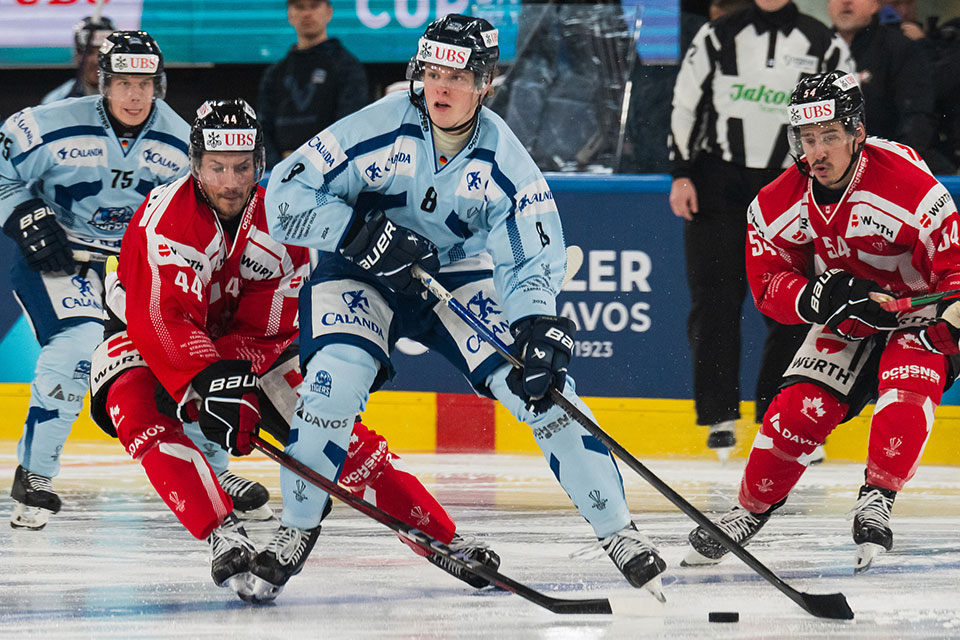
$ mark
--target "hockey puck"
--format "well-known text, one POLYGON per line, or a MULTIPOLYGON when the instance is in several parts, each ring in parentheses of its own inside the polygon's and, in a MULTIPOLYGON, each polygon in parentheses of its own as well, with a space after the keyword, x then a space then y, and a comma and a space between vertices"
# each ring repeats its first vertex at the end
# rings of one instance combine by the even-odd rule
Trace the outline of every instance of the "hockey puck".
POLYGON ((739 612, 710 612, 707 619, 711 622, 720 622, 727 623, 739 621, 739 612))

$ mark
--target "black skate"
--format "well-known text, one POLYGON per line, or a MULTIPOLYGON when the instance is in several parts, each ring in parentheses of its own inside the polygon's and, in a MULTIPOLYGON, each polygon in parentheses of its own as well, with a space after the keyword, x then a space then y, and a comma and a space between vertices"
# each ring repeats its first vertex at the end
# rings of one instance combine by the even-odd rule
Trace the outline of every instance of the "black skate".
POLYGON ((28 471, 23 466, 18 466, 16 470, 11 495, 15 505, 11 518, 11 527, 35 530, 43 529, 47 523, 50 515, 57 513, 61 508, 61 500, 52 487, 51 478, 39 475, 28 471))
POLYGON ((660 575, 665 571, 666 565, 649 539, 638 532, 632 521, 630 525, 601 540, 600 545, 631 585, 635 587, 647 589, 661 602, 665 602, 660 575))
POLYGON ((241 477, 227 470, 217 475, 218 480, 225 493, 231 497, 234 507, 234 513, 239 517, 245 520, 268 520, 274 515, 268 503, 270 496, 268 491, 262 484, 241 477))
POLYGON ((251 570, 251 585, 250 594, 243 599, 258 603, 274 600, 279 594, 289 579, 301 571, 320 534, 320 525, 312 529, 306 530, 281 525, 265 549, 254 558, 251 570))
POLYGON ((893 544, 893 534, 888 525, 897 491, 864 484, 859 491, 859 499, 847 516, 853 518, 852 532, 854 541, 858 546, 855 558, 855 574, 861 573, 869 569, 875 556, 880 552, 892 550, 893 544))
POLYGON ((211 550, 211 575, 215 584, 220 587, 230 587, 243 598, 250 595, 249 573, 256 550, 236 516, 232 513, 227 515, 222 524, 207 537, 211 550))
MULTIPOLYGON (((716 522, 717 526, 733 540, 743 546, 747 544, 765 524, 774 510, 783 504, 784 500, 773 507, 765 513, 756 514, 736 505, 716 522)), ((681 566, 689 566, 710 565, 719 563, 729 551, 702 527, 698 526, 688 535, 688 540, 692 548, 681 562, 681 566)))
POLYGON ((726 462, 733 448, 736 444, 735 427, 735 420, 728 420, 710 426, 707 441, 707 448, 714 450, 721 462, 726 462))
MULTIPOLYGON (((481 563, 493 571, 497 571, 500 565, 500 556, 484 544, 471 537, 465 538, 456 533, 452 540, 447 546, 465 559, 481 563)), ((478 589, 488 586, 490 582, 479 576, 468 572, 445 556, 434 553, 426 559, 431 563, 457 578, 478 589)))

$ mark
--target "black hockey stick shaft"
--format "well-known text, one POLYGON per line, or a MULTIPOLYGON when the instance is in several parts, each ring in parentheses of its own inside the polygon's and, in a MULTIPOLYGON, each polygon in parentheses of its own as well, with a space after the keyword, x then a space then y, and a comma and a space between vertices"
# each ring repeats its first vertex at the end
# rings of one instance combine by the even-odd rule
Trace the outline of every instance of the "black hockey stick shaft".
MULTIPOLYGON (((597 438, 615 455, 641 476, 652 486, 691 519, 706 530, 728 550, 806 611, 818 617, 837 619, 852 619, 854 615, 842 593, 828 594, 807 594, 792 588, 739 544, 733 540, 700 511, 646 467, 555 388, 550 388, 550 398, 590 433, 597 438)), ((413 265, 412 272, 432 293, 488 342, 514 367, 522 367, 521 363, 501 340, 478 318, 432 277, 417 265, 413 265)))
POLYGON ((559 599, 543 594, 451 549, 446 545, 428 534, 405 523, 346 490, 295 459, 270 443, 255 435, 252 439, 253 446, 273 460, 356 510, 388 527, 406 539, 429 552, 439 554, 471 573, 480 576, 495 585, 555 613, 572 614, 609 614, 613 612, 609 599, 559 599))

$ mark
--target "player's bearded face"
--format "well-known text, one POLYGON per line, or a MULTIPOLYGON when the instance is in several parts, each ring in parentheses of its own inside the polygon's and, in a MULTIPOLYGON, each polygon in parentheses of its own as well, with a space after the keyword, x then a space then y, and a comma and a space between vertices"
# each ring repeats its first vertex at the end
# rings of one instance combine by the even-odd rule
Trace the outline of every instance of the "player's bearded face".
POLYGON ((431 121, 439 127, 446 128, 466 123, 473 115, 482 94, 476 85, 474 72, 437 65, 427 64, 424 70, 424 96, 431 121))
POLYGON ((812 175, 823 185, 832 187, 843 186, 835 184, 846 172, 854 152, 855 138, 848 133, 839 121, 826 122, 828 123, 803 125, 800 130, 799 138, 812 175))
POLYGON ((151 110, 154 93, 154 78, 151 76, 113 75, 110 81, 107 95, 109 108, 112 115, 124 125, 130 127, 138 126, 146 120, 151 110))
POLYGON ((256 184, 256 168, 253 152, 205 152, 202 158, 198 175, 204 193, 222 220, 229 220, 242 212, 256 184))

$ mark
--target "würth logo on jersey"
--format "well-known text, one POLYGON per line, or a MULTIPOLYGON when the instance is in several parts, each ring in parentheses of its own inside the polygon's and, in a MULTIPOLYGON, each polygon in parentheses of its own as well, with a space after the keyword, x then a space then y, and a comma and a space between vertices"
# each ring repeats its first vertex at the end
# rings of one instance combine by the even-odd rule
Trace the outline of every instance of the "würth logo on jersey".
POLYGON ((164 243, 160 243, 157 250, 160 256, 165 258, 170 256, 172 252, 169 246, 164 243))
POLYGON ((252 129, 203 129, 203 137, 206 151, 250 151, 254 150, 256 139, 256 130, 252 129))
POLYGON ((123 353, 134 350, 134 345, 132 341, 125 332, 112 337, 107 342, 107 355, 112 358, 120 357, 123 353))

